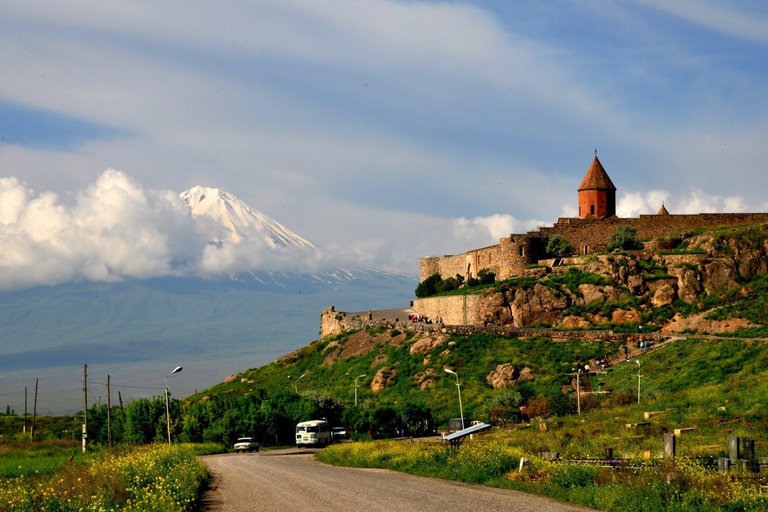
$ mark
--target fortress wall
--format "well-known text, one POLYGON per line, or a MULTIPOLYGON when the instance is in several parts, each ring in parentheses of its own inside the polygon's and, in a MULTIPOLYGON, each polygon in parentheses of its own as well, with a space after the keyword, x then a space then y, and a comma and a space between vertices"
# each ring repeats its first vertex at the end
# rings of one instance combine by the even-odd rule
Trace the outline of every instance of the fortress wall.
POLYGON ((651 240, 668 236, 677 232, 713 227, 768 222, 768 213, 712 213, 685 215, 642 215, 637 218, 624 219, 620 218, 594 219, 562 218, 552 227, 542 227, 537 231, 524 234, 514 234, 501 239, 499 245, 474 250, 461 255, 430 258, 422 258, 420 266, 420 282, 436 272, 445 278, 460 274, 466 277, 469 264, 472 276, 476 276, 479 269, 488 268, 496 274, 498 280, 525 275, 527 266, 544 257, 543 236, 560 235, 571 243, 576 254, 593 254, 605 249, 610 238, 620 226, 630 226, 636 229, 641 239, 651 240))
POLYGON ((435 273, 440 274, 443 279, 450 277, 454 277, 458 274, 466 278, 471 277, 477 277, 478 271, 486 268, 499 275, 500 252, 498 245, 491 246, 474 250, 463 254, 438 257, 424 258, 420 258, 420 283, 435 273))
POLYGON ((475 325, 482 324, 482 320, 479 319, 478 314, 482 308, 478 307, 482 299, 482 295, 457 295, 453 296, 438 297, 419 299, 414 301, 413 310, 418 314, 426 317, 432 319, 439 316, 443 319, 443 323, 447 325, 475 325))
POLYGON ((588 254, 603 250, 606 246, 611 235, 616 232, 619 226, 630 226, 636 229, 641 239, 653 239, 667 236, 673 233, 705 227, 713 227, 764 222, 768 222, 768 213, 722 213, 718 214, 670 215, 642 215, 638 218, 624 219, 617 218, 601 219, 559 219, 557 224, 550 228, 545 228, 541 230, 542 235, 559 234, 572 243, 577 254, 588 254))

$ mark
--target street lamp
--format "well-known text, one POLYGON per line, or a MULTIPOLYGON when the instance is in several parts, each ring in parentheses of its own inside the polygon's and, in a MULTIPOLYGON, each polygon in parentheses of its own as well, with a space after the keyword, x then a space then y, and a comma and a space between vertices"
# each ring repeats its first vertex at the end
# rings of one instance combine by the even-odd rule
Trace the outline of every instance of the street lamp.
POLYGON ((577 368, 579 369, 571 369, 576 371, 577 381, 577 412, 579 416, 580 414, 580 386, 579 377, 581 372, 581 368, 577 368))
POLYGON ((460 413, 462 426, 462 430, 465 428, 464 425, 463 411, 461 398, 459 378, 456 372, 447 368, 443 368, 445 372, 453 375, 456 379, 456 383, 458 395, 460 409, 460 413))
POLYGON ((635 362, 638 366, 638 371, 637 375, 638 381, 638 388, 637 399, 638 405, 640 402, 640 385, 642 374, 641 376, 640 369, 641 363, 640 361, 636 359, 635 362))
MULTIPOLYGON (((308 373, 307 371, 300 376, 296 379, 295 379, 293 383, 294 389, 295 394, 298 394, 298 381, 305 377, 308 373)), ((290 376, 289 374, 288 379, 292 379, 292 378, 291 374, 290 376)))
MULTIPOLYGON (((365 377, 366 377, 366 374, 362 374, 362 375, 355 377, 354 378, 355 403, 355 407, 357 407, 358 403, 358 379, 365 377)), ((350 373, 346 371, 346 375, 351 377, 350 373)))
POLYGON ((179 366, 167 375, 166 374, 165 383, 165 391, 166 413, 167 428, 168 438, 168 444, 171 445, 170 415, 169 412, 169 398, 168 377, 172 374, 174 374, 182 371, 183 367, 179 366))

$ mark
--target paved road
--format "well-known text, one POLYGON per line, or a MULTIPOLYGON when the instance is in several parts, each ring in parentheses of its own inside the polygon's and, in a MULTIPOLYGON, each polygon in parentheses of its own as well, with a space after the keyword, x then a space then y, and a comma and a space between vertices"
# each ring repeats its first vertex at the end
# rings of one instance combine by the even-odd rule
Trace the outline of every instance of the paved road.
POLYGON ((212 487, 203 498, 208 511, 282 511, 286 512, 329 511, 403 512, 488 511, 552 512, 589 510, 527 494, 415 476, 383 470, 332 467, 318 462, 306 451, 297 455, 296 449, 252 454, 228 454, 202 457, 214 476, 212 487))

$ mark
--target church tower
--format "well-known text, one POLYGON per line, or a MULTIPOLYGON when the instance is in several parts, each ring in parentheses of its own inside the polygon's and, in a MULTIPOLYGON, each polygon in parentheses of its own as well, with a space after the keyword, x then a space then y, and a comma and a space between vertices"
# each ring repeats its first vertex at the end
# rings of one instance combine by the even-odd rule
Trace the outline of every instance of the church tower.
POLYGON ((590 167, 578 188, 579 218, 584 219, 595 219, 612 217, 616 215, 616 188, 598 159, 596 155, 590 167))

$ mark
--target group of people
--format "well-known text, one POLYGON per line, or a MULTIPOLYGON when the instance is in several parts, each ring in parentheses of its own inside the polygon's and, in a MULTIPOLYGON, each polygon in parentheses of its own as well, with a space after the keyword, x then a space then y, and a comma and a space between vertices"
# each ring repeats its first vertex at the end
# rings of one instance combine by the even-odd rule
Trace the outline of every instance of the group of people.
POLYGON ((646 339, 639 341, 639 348, 642 354, 643 353, 648 349, 648 340, 646 339))
MULTIPOLYGON (((433 320, 429 318, 422 315, 409 315, 408 320, 413 323, 420 323, 433 324, 433 321, 433 320)), ((434 323, 438 324, 442 324, 443 320, 441 317, 437 316, 434 321, 434 323)))
POLYGON ((595 363, 598 370, 602 370, 606 369, 609 365, 608 357, 606 356, 605 356, 601 359, 596 359, 595 363))

